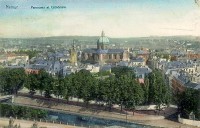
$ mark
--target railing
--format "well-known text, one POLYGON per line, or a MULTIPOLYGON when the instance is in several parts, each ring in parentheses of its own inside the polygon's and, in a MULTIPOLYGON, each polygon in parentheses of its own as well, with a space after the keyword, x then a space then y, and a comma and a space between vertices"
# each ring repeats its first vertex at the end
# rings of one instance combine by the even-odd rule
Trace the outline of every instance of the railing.
MULTIPOLYGON (((88 125, 90 124, 86 125, 88 124, 79 123, 75 123, 68 121, 70 122, 64 122, 55 120, 41 119, 33 119, 27 118, 13 117, 9 118, 11 117, 0 117, 0 118, 9 119, 7 120, 11 119, 16 120, 29 121, 33 122, 33 125, 36 121, 37 125, 39 123, 50 123, 60 125, 66 125, 79 127, 92 128, 96 128, 96 126, 94 125, 88 125)), ((98 126, 98 128, 101 128, 101 126, 98 126)), ((102 126, 102 128, 106 127, 104 126, 102 126)))
MULTIPOLYGON (((66 121, 64 122, 55 120, 43 119, 38 119, 28 118, 12 117, 0 117, 1 118, 8 119, 8 120, 12 118, 15 122, 15 120, 27 121, 31 121, 33 125, 35 123, 37 123, 40 127, 40 123, 51 123, 57 125, 66 125, 78 127, 91 128, 97 128, 97 125, 93 124, 77 123, 77 122, 75 123, 71 121, 66 121)), ((106 126, 110 126, 114 124, 109 124, 107 123, 106 125, 106 120, 104 124, 101 125, 103 126, 98 125, 98 128, 105 128, 106 126)), ((129 127, 131 128, 133 127, 129 126, 130 123, 134 123, 132 122, 124 122, 123 126, 129 128, 129 127)), ((141 125, 143 124, 139 124, 139 123, 136 125, 141 125)), ((149 126, 151 125, 147 125, 145 126, 149 126)))

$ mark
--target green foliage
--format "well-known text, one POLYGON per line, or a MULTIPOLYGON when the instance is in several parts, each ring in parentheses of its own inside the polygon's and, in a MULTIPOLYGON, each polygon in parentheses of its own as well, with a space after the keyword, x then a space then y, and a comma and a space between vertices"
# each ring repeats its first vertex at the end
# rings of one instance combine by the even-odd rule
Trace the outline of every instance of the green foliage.
MULTIPOLYGON (((53 90, 52 89, 53 79, 54 78, 50 76, 45 70, 41 70, 38 75, 38 80, 39 82, 38 89, 40 92, 42 96, 43 91, 48 91, 48 86, 50 86, 49 90, 50 89, 49 91, 53 90)), ((47 94, 47 92, 44 93, 47 94)), ((48 94, 50 94, 49 92, 48 94)))
POLYGON ((142 88, 144 92, 144 104, 148 104, 149 102, 149 92, 150 94, 149 89, 149 80, 147 75, 145 78, 144 84, 141 84, 142 88))
POLYGON ((169 87, 166 85, 165 85, 162 73, 158 70, 154 70, 151 74, 150 72, 148 79, 149 77, 149 87, 148 102, 151 103, 155 103, 158 107, 160 110, 160 106, 164 104, 168 104, 167 105, 170 103, 171 97, 169 87))
POLYGON ((118 79, 120 76, 127 75, 132 75, 132 77, 135 77, 135 75, 131 68, 127 67, 123 66, 125 67, 113 67, 111 70, 112 74, 113 72, 118 79))
POLYGON ((199 118, 200 120, 200 113, 199 109, 200 105, 200 91, 192 89, 186 89, 185 92, 181 93, 178 97, 178 106, 181 113, 183 117, 189 118, 188 117, 191 112, 193 112, 198 120, 199 118))
POLYGON ((27 77, 25 83, 25 87, 29 89, 31 94, 34 94, 37 88, 38 90, 39 88, 38 84, 39 85, 38 75, 34 74, 31 74, 27 75, 27 77))
POLYGON ((0 91, 1 93, 10 94, 16 94, 18 91, 23 85, 25 81, 26 77, 26 75, 24 69, 20 68, 8 69, 10 68, 2 68, 4 69, 0 69, 0 87, 1 85, 0 91))
POLYGON ((111 74, 109 71, 101 71, 97 73, 97 76, 107 76, 111 74))
MULTIPOLYGON (((127 108, 135 108, 136 105, 140 105, 146 103, 156 103, 159 107, 163 104, 168 104, 170 101, 170 92, 169 88, 165 84, 161 72, 157 70, 153 71, 145 80, 145 85, 140 85, 131 68, 125 67, 117 67, 112 69, 112 73, 115 75, 110 75, 104 79, 98 79, 88 71, 84 69, 79 71, 80 72, 73 73, 69 75, 64 78, 60 76, 53 77, 42 69, 38 74, 30 74, 26 75, 22 69, 1 69, 0 72, 2 75, 0 83, 2 85, 1 92, 14 93, 9 90, 18 90, 22 86, 25 80, 25 87, 29 89, 30 94, 34 95, 35 91, 40 91, 41 95, 43 95, 49 99, 53 93, 58 99, 63 98, 68 100, 69 97, 75 97, 79 99, 83 99, 87 107, 90 101, 102 102, 107 103, 110 109, 113 104, 121 104, 121 106, 125 106, 127 108)), ((37 111, 32 111, 29 115, 37 118, 37 111)), ((22 113, 20 108, 18 112, 22 113)), ((17 115, 20 113, 13 113, 17 115)), ((24 107, 24 113, 26 110, 24 107)), ((27 114, 24 115, 28 116, 27 114)))
POLYGON ((79 98, 81 98, 87 103, 91 100, 93 99, 93 90, 91 89, 95 88, 92 86, 95 86, 95 79, 89 71, 82 69, 84 70, 81 70, 73 75, 73 79, 72 82, 75 87, 74 89, 76 90, 73 91, 75 96, 79 98))
POLYGON ((106 79, 102 82, 102 86, 103 85, 101 89, 102 89, 101 92, 102 90, 102 95, 103 101, 105 101, 109 106, 110 109, 111 107, 111 105, 116 102, 114 101, 116 100, 115 98, 117 94, 115 91, 116 89, 115 85, 115 81, 113 77, 110 77, 106 79))
POLYGON ((47 111, 45 110, 35 109, 21 106, 17 106, 5 104, 0 104, 0 114, 1 114, 0 116, 7 117, 18 117, 25 118, 38 119, 42 119, 46 118, 47 114, 47 111))

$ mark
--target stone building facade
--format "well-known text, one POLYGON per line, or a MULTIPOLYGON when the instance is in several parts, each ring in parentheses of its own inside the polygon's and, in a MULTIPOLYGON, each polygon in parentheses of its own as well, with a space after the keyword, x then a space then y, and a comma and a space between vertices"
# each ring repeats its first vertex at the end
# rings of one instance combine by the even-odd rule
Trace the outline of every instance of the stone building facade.
POLYGON ((83 62, 92 63, 98 63, 102 64, 109 63, 115 63, 121 61, 128 61, 129 59, 129 52, 128 50, 120 49, 113 49, 109 48, 109 41, 108 37, 106 37, 104 32, 102 30, 102 33, 98 40, 97 41, 97 48, 88 49, 84 49, 82 53, 82 60, 83 62))

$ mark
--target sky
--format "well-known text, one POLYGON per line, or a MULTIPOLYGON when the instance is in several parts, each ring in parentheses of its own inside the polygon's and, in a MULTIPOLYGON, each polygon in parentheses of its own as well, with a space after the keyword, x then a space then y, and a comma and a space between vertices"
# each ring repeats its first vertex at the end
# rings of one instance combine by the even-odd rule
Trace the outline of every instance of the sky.
POLYGON ((38 37, 61 36, 69 36, 73 35, 86 36, 100 36, 102 29, 108 37, 137 37, 158 36, 187 35, 200 36, 200 6, 194 2, 196 0, 108 0, 38 0, 0 0, 0 37, 7 38, 19 38, 38 37), (51 6, 62 6, 66 8, 55 9, 51 9, 51 6), (36 7, 46 7, 43 9, 32 9, 31 6, 36 7), (11 9, 5 6, 17 6, 17 9, 11 9), (49 9, 45 9, 49 6, 49 9))

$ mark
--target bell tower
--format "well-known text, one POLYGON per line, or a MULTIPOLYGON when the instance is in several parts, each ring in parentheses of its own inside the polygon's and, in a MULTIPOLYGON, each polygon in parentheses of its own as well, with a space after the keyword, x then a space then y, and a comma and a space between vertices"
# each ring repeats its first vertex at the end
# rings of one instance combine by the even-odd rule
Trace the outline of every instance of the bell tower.
POLYGON ((74 39, 73 41, 72 48, 70 50, 70 61, 72 66, 76 66, 77 64, 77 53, 74 39))

